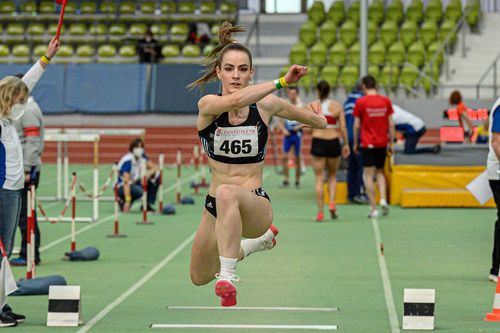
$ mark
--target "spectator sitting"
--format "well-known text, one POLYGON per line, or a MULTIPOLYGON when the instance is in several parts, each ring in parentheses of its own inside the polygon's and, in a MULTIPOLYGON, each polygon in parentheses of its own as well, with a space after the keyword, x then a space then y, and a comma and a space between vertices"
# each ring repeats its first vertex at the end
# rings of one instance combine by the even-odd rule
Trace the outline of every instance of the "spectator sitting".
POLYGON ((191 23, 189 26, 188 36, 187 37, 186 42, 194 44, 208 44, 210 40, 210 30, 207 23, 191 23))
POLYGON ((475 142, 475 143, 482 144, 487 144, 489 140, 489 118, 486 118, 483 123, 482 125, 477 128, 477 136, 475 142))
POLYGON ((137 44, 137 52, 139 56, 139 63, 157 63, 161 56, 161 52, 160 47, 151 30, 147 29, 144 35, 143 39, 139 40, 137 44))

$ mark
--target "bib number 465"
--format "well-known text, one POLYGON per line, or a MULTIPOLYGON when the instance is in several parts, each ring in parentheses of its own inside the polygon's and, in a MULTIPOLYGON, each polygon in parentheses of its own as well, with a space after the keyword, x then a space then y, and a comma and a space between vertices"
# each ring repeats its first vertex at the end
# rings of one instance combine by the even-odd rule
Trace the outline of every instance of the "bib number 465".
POLYGON ((225 140, 223 141, 219 149, 227 154, 231 153, 236 155, 241 153, 244 154, 248 154, 251 152, 252 148, 251 144, 251 140, 247 139, 249 140, 231 140, 233 141, 225 140))

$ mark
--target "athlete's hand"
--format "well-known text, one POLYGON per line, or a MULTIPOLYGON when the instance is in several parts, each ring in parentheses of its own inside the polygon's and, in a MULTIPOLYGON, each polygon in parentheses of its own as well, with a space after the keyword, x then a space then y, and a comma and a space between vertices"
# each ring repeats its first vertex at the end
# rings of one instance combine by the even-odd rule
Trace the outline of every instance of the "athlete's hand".
POLYGON ((353 146, 353 152, 355 153, 359 153, 359 148, 357 143, 354 143, 353 146))
POLYGON ((294 64, 289 68, 287 73, 285 74, 284 78, 287 84, 292 84, 297 83, 300 79, 302 77, 307 75, 307 67, 294 64))
POLYGON ((317 118, 317 121, 315 125, 311 127, 318 128, 325 128, 327 124, 327 120, 322 111, 321 104, 322 103, 318 100, 309 103, 306 108, 311 110, 315 114, 315 118, 317 118))
POLYGON ((60 40, 55 37, 53 37, 48 46, 46 53, 46 58, 47 56, 50 60, 58 51, 60 46, 60 40))
POLYGON ((350 154, 350 150, 349 145, 345 144, 344 146, 343 144, 342 151, 342 156, 345 160, 350 154))
POLYGON ((289 136, 290 134, 290 133, 287 129, 283 129, 283 135, 285 136, 289 136))
POLYGON ((125 202, 123 206, 123 212, 125 212, 125 213, 130 211, 130 206, 131 206, 130 202, 125 202))

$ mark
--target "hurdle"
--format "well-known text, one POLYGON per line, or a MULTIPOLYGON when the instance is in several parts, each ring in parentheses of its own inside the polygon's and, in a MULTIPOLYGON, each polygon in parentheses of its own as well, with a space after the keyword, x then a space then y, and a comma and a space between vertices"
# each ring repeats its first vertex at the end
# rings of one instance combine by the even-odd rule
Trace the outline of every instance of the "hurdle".
POLYGON ((93 221, 98 220, 99 208, 99 201, 114 201, 114 196, 104 196, 102 195, 110 184, 111 176, 109 176, 104 185, 99 190, 99 171, 98 167, 99 159, 99 142, 102 136, 138 136, 144 139, 145 133, 145 129, 129 128, 48 128, 45 132, 45 142, 57 142, 57 155, 56 159, 57 167, 57 193, 56 197, 41 197, 40 199, 44 201, 50 201, 68 199, 68 193, 69 166, 68 147, 68 142, 94 142, 93 165, 94 163, 92 194, 87 194, 84 187, 80 184, 80 190, 87 196, 83 197, 78 197, 79 200, 93 200, 93 221), (62 179, 64 179, 64 196, 62 189, 63 183, 62 179), (94 135, 94 140, 89 139, 94 135))
POLYGON ((27 240, 26 257, 27 261, 26 268, 26 279, 31 279, 35 277, 35 214, 35 197, 36 193, 35 189, 35 185, 32 183, 27 193, 27 240))
POLYGON ((143 189, 142 204, 142 221, 135 222, 137 223, 135 224, 144 225, 151 225, 155 223, 148 221, 147 217, 148 201, 148 179, 147 172, 146 167, 147 169, 147 164, 146 160, 143 159, 141 163, 141 176, 143 189))
POLYGON ((164 154, 161 152, 159 155, 159 183, 159 211, 160 215, 163 211, 164 201, 163 190, 163 186, 164 166, 164 154))
POLYGON ((182 169, 181 171, 182 165, 182 152, 179 150, 177 150, 176 160, 177 170, 177 186, 176 199, 177 203, 181 203, 181 185, 182 169))

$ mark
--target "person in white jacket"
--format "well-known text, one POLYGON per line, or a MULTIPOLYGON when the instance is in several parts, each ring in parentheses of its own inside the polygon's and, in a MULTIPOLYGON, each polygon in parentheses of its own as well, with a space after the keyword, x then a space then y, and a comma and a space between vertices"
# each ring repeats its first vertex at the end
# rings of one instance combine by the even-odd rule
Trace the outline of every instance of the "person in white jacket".
MULTIPOLYGON (((7 257, 11 255, 14 242, 15 234, 20 215, 22 190, 24 186, 25 178, 22 148, 17 132, 12 121, 20 118, 23 114, 24 106, 32 90, 43 74, 52 57, 57 53, 60 44, 58 39, 54 38, 50 42, 45 55, 41 57, 21 79, 14 76, 8 76, 0 80, 0 202, 0 237, 4 246, 4 250, 7 257)), ((0 326, 14 326, 25 319, 24 316, 16 314, 6 305, 1 309, 0 318, 0 326)))

